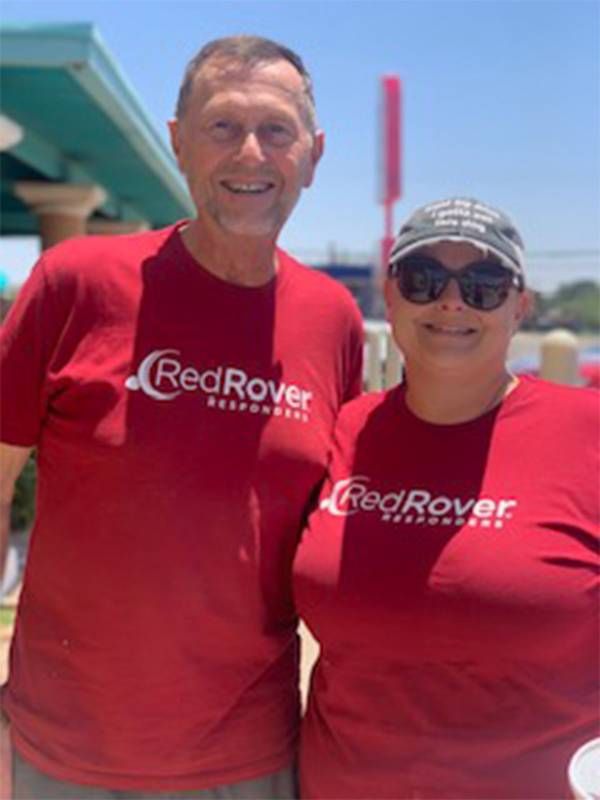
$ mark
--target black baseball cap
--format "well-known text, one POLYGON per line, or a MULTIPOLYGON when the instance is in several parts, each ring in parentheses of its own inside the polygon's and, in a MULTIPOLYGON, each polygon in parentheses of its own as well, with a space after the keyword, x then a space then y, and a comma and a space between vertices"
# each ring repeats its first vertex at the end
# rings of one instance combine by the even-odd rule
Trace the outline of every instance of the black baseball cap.
POLYGON ((390 267, 400 259, 422 246, 443 241, 468 242, 485 248, 499 258, 504 265, 516 273, 522 275, 524 271, 523 255, 524 245, 519 233, 510 219, 505 213, 473 198, 460 198, 456 197, 433 202, 416 210, 403 224, 393 244, 389 259, 390 267))

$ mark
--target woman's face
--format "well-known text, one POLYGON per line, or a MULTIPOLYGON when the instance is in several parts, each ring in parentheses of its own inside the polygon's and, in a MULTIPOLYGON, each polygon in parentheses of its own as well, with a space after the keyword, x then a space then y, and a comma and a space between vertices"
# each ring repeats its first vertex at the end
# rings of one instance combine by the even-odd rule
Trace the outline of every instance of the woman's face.
MULTIPOLYGON (((518 292, 516 288, 511 288, 508 297, 500 307, 491 311, 480 311, 469 306, 462 300, 457 282, 452 279, 438 299, 423 305, 415 304, 403 298, 394 278, 388 278, 384 289, 388 319, 391 323, 394 339, 404 355, 408 369, 414 363, 432 369, 455 371, 487 370, 491 373, 503 369, 510 340, 528 310, 529 298, 527 292, 518 292)), ((441 242, 421 248, 419 253, 436 259, 452 272, 474 262, 482 260, 481 251, 467 242, 441 242)))

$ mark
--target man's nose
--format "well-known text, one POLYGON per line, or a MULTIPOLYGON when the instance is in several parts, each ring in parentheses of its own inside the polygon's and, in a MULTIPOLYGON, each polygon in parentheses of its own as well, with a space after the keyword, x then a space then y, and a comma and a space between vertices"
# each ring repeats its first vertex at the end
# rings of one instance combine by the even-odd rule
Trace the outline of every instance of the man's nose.
POLYGON ((454 310, 464 308, 465 304, 461 296, 459 284, 457 278, 452 276, 445 287, 437 301, 440 306, 446 309, 450 309, 454 310))
POLYGON ((264 161, 264 152, 257 132, 251 130, 245 132, 242 136, 237 156, 238 160, 246 162, 264 161))

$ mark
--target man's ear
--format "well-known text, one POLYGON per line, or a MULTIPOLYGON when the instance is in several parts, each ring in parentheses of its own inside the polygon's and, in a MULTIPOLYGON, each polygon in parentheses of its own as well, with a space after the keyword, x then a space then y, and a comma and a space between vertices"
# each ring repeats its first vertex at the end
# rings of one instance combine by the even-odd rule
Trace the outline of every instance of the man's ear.
POLYGON ((325 145, 325 135, 323 131, 317 130, 313 137, 313 141, 310 156, 310 163, 303 184, 304 188, 308 188, 312 184, 317 166, 323 154, 325 145))
POLYGON ((183 171, 183 167, 181 161, 181 146, 180 141, 181 133, 179 120, 176 117, 167 121, 171 147, 178 164, 181 171, 183 171))

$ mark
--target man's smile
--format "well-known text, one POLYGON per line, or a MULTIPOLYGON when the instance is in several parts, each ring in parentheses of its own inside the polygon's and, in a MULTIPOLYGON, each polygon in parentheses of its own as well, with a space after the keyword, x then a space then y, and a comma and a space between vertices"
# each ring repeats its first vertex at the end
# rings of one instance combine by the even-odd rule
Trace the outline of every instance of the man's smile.
POLYGON ((258 181, 246 182, 230 180, 223 180, 219 183, 227 190, 235 194, 262 194, 267 192, 274 188, 274 183, 267 181, 258 181))

